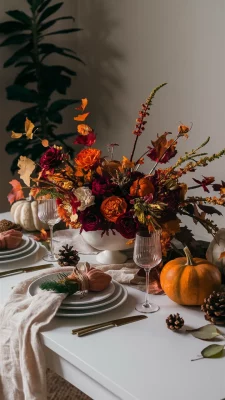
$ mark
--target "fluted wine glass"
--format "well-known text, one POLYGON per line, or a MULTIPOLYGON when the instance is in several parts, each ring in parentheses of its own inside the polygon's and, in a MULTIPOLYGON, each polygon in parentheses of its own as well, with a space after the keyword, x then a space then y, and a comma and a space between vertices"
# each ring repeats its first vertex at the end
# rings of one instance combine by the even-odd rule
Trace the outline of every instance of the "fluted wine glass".
POLYGON ((56 262, 58 260, 57 259, 54 254, 53 247, 53 229, 54 225, 60 221, 60 218, 58 214, 57 207, 56 199, 48 199, 44 200, 38 200, 38 216, 41 221, 49 225, 50 233, 50 251, 48 255, 42 258, 46 261, 52 262, 56 262))
POLYGON ((162 258, 161 246, 160 239, 160 231, 149 232, 143 231, 136 234, 134 249, 134 254, 133 258, 135 263, 140 267, 144 269, 146 274, 146 290, 145 303, 136 305, 136 310, 142 313, 151 313, 155 312, 159 310, 159 306, 153 303, 149 303, 149 295, 148 291, 149 283, 149 276, 150 270, 159 264, 162 258))

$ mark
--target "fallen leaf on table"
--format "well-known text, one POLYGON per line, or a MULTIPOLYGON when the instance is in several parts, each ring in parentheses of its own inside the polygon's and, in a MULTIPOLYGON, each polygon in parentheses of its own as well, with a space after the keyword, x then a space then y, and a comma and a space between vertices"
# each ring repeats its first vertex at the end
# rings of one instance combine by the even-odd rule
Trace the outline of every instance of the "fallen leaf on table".
POLYGON ((221 332, 215 326, 211 324, 207 324, 207 325, 201 327, 197 329, 187 330, 185 331, 189 333, 190 333, 196 338, 203 340, 211 340, 218 336, 221 336, 221 332))
POLYGON ((18 166, 19 168, 18 173, 20 176, 20 177, 24 182, 27 186, 30 186, 30 176, 34 170, 35 169, 35 165, 34 161, 24 156, 20 156, 20 158, 18 162, 18 166))
POLYGON ((223 356, 224 345, 212 344, 202 350, 201 353, 202 357, 196 358, 197 359, 193 359, 190 361, 195 361, 200 360, 206 358, 219 358, 223 356))

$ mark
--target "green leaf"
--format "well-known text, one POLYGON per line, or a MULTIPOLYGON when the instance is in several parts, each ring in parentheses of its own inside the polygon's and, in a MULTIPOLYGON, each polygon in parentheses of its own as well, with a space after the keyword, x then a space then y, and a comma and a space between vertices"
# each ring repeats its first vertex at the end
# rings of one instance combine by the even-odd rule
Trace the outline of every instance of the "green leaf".
POLYGON ((60 17, 53 20, 51 20, 43 24, 40 24, 39 27, 39 31, 41 32, 45 30, 50 28, 52 26, 58 21, 63 20, 71 20, 75 21, 75 19, 71 16, 67 16, 63 17, 60 17))
POLYGON ((44 35, 47 36, 61 34, 67 34, 69 33, 81 31, 83 29, 76 28, 73 28, 69 29, 65 29, 57 31, 55 31, 44 35))
POLYGON ((66 48, 62 48, 57 46, 53 44, 47 43, 43 43, 39 45, 40 50, 40 54, 43 54, 42 61, 48 56, 53 53, 54 53, 70 58, 74 59, 84 64, 84 63, 81 59, 76 56, 75 56, 72 54, 68 54, 68 52, 71 53, 73 52, 74 53, 71 49, 66 48))
POLYGON ((18 31, 26 30, 28 29, 27 26, 20 22, 14 21, 5 21, 7 22, 0 23, 0 33, 5 34, 11 34, 12 32, 14 33, 18 31))
POLYGON ((216 337, 221 336, 221 334, 219 330, 213 325, 209 324, 206 325, 201 327, 197 329, 189 330, 185 330, 190 333, 196 338, 203 340, 211 340, 215 338, 216 337))
POLYGON ((32 49, 32 47, 31 43, 28 43, 27 45, 21 48, 14 53, 4 64, 4 68, 6 68, 12 65, 17 62, 20 58, 26 57, 30 57, 31 55, 30 53, 32 49))
POLYGON ((29 89, 20 85, 18 85, 14 84, 16 85, 11 85, 6 88, 7 93, 7 97, 9 100, 13 100, 32 103, 38 102, 39 98, 38 93, 34 90, 29 89))
POLYGON ((12 11, 7 11, 6 14, 7 14, 13 18, 27 25, 27 26, 31 26, 32 24, 32 20, 27 14, 22 11, 16 10, 10 10, 12 11))
POLYGON ((30 4, 32 12, 35 12, 39 6, 40 6, 43 1, 44 0, 27 0, 28 4, 30 4))
POLYGON ((62 100, 57 100, 53 102, 50 106, 48 111, 50 114, 63 109, 72 104, 79 103, 80 101, 81 100, 65 99, 60 99, 62 100))
POLYGON ((29 71, 31 72, 24 73, 24 72, 18 75, 15 80, 14 83, 15 84, 23 86, 25 86, 30 83, 38 81, 36 76, 35 71, 29 71))
POLYGON ((44 0, 46 1, 41 0, 43 1, 38 10, 38 13, 40 13, 50 4, 52 0, 44 0))
POLYGON ((203 358, 208 358, 221 357, 223 354, 224 345, 212 344, 202 350, 201 355, 202 353, 203 358))
POLYGON ((55 112, 53 113, 48 113, 48 119, 53 122, 60 124, 62 124, 63 121, 62 116, 59 112, 55 112))
POLYGON ((52 6, 49 7, 44 10, 40 17, 38 22, 40 23, 46 19, 51 15, 53 14, 60 9, 63 4, 63 2, 59 2, 61 3, 57 3, 52 6))
POLYGON ((22 44, 26 42, 30 39, 30 35, 28 34, 20 34, 12 36, 11 36, 4 40, 0 45, 0 47, 8 46, 9 45, 22 44))
POLYGON ((64 194, 60 193, 54 189, 46 189, 44 188, 40 190, 37 194, 35 198, 38 199, 40 197, 48 195, 51 195, 51 198, 54 199, 60 198, 64 198, 64 194))

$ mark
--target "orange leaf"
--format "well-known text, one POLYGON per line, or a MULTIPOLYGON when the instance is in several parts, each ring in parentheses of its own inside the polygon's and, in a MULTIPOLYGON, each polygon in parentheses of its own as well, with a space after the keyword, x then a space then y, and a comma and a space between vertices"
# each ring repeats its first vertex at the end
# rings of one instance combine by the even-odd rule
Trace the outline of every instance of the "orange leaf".
POLYGON ((83 136, 85 136, 89 134, 92 130, 92 128, 85 124, 79 124, 77 127, 77 129, 78 133, 82 135, 83 136))
POLYGON ((42 142, 41 142, 43 147, 48 147, 49 145, 49 141, 47 139, 43 139, 42 142))
POLYGON ((25 125, 25 130, 27 139, 33 139, 33 130, 35 126, 28 118, 26 118, 25 125))
POLYGON ((24 135, 21 133, 16 133, 13 131, 12 130, 11 138, 13 138, 18 139, 22 137, 24 135))
POLYGON ((225 251, 221 253, 218 260, 220 260, 225 257, 225 251))
POLYGON ((89 113, 90 112, 87 113, 78 115, 77 117, 74 117, 74 120, 77 121, 82 121, 80 122, 86 121, 84 120, 88 117, 89 113))
POLYGON ((25 198, 20 182, 14 179, 15 180, 13 180, 9 182, 12 186, 12 190, 11 191, 8 195, 7 197, 10 204, 12 204, 14 202, 25 198))
POLYGON ((22 156, 20 156, 20 158, 18 162, 18 166, 19 168, 18 173, 20 176, 20 177, 24 182, 27 186, 30 186, 30 176, 34 170, 35 168, 35 163, 30 159, 26 157, 22 156))
POLYGON ((122 168, 128 169, 133 168, 134 168, 135 164, 135 163, 130 161, 127 157, 123 156, 122 163, 122 168))
POLYGON ((83 110, 84 111, 88 103, 88 99, 86 98, 82 99, 81 100, 81 105, 78 107, 74 109, 78 110, 83 110))

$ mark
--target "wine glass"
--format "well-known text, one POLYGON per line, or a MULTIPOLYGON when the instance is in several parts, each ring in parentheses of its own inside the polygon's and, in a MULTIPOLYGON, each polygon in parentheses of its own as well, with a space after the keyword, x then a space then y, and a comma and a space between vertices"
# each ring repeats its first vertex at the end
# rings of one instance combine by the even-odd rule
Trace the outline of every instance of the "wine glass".
POLYGON ((142 304, 137 304, 136 310, 142 313, 151 313, 155 312, 159 310, 159 306, 155 304, 149 302, 148 285, 149 287, 149 276, 150 270, 159 264, 162 258, 161 246, 160 239, 160 235, 161 231, 157 231, 151 232, 141 231, 136 234, 134 249, 134 253, 133 257, 134 261, 139 267, 144 268, 146 275, 146 291, 145 302, 142 304))
POLYGON ((60 221, 60 218, 58 214, 57 207, 56 199, 49 199, 45 200, 38 200, 38 216, 41 221, 49 225, 50 233, 50 251, 48 255, 42 258, 46 261, 52 262, 56 262, 58 260, 57 259, 54 254, 53 249, 53 229, 54 225, 60 221))

